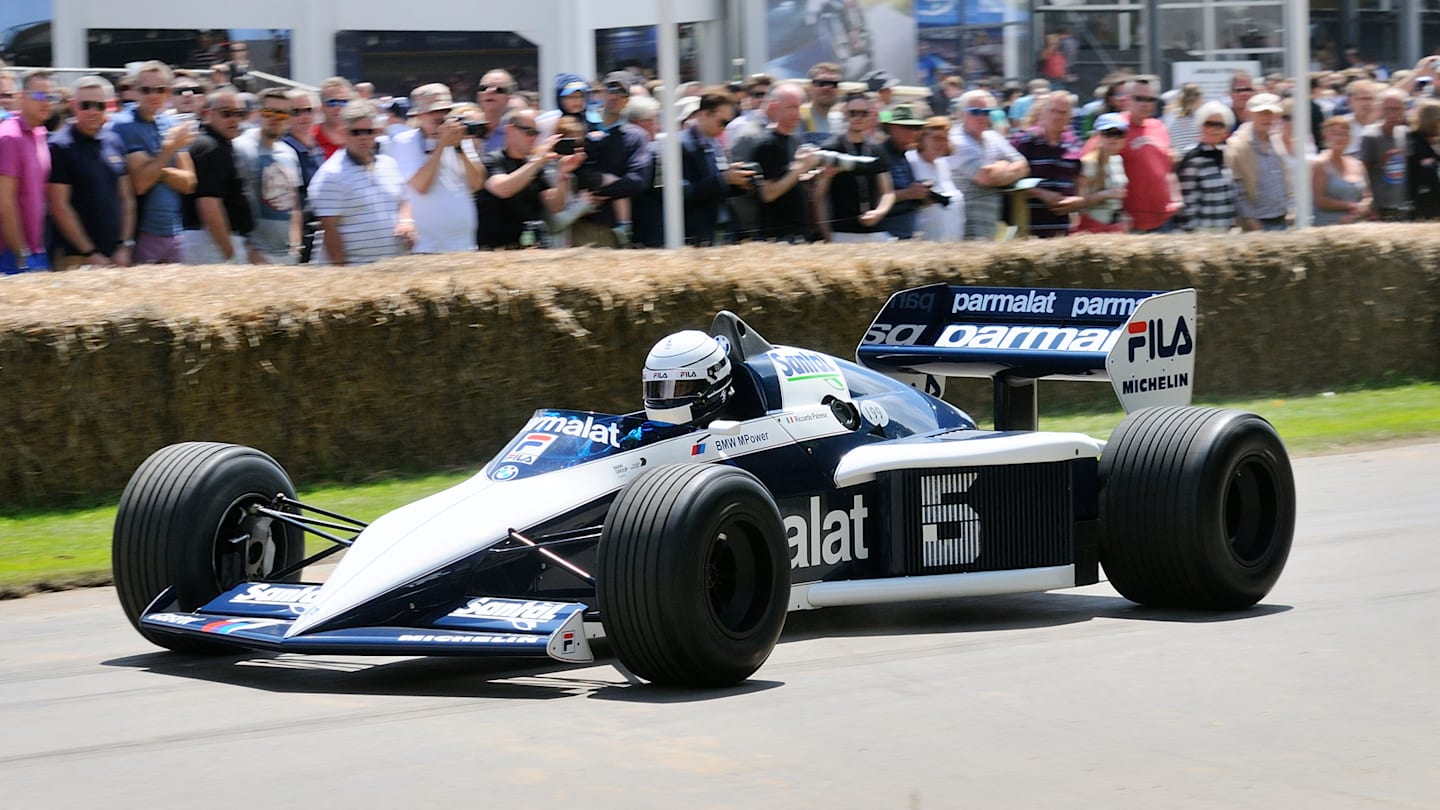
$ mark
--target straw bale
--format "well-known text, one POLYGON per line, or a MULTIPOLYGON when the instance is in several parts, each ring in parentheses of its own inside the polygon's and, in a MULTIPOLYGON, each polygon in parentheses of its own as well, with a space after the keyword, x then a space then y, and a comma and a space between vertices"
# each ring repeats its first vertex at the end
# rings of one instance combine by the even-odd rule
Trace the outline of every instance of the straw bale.
MULTIPOLYGON (((169 442, 199 439, 243 442, 273 453, 298 481, 357 477, 481 464, 539 406, 623 412, 639 407, 638 370, 650 345, 671 330, 706 327, 718 309, 733 309, 772 341, 848 356, 885 299, 897 289, 928 283, 1155 289, 1195 286, 1199 292, 1197 392, 1209 396, 1316 391, 1392 377, 1439 377, 1440 232, 1429 226, 1376 225, 1230 237, 1081 237, 999 244, 753 245, 678 252, 567 250, 410 257, 363 268, 289 267, 150 267, 0 278, 0 509, 113 496, 146 454, 169 442)), ((1113 401, 1107 386, 1045 382, 1041 413, 1059 406, 1113 401)), ((952 381, 946 396, 980 416, 989 414, 988 382, 952 381)))

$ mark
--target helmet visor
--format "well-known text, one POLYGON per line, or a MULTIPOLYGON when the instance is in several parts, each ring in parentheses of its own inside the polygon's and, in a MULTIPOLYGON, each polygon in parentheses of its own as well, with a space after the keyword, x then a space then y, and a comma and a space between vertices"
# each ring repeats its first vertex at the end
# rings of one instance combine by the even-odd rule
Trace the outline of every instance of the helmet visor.
POLYGON ((662 380, 648 380, 644 382, 644 399, 648 406, 669 407, 694 401, 703 395, 710 383, 703 379, 664 379, 662 380))

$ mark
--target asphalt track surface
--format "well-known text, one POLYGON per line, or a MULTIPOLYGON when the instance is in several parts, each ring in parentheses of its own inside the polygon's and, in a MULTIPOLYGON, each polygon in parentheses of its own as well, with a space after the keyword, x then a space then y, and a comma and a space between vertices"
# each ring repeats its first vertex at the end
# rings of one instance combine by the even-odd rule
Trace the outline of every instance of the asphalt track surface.
POLYGON ((425 806, 627 808, 1285 807, 1436 807, 1440 805, 1440 570, 1436 562, 1440 443, 1296 461, 1301 513, 1290 565, 1272 596, 1250 611, 1219 616, 1155 611, 1132 606, 1103 584, 1067 592, 794 615, 774 656, 747 685, 719 692, 664 691, 631 682, 612 666, 518 668, 458 659, 266 657, 195 659, 157 651, 129 629, 110 588, 0 602, 0 807, 355 807, 425 806))

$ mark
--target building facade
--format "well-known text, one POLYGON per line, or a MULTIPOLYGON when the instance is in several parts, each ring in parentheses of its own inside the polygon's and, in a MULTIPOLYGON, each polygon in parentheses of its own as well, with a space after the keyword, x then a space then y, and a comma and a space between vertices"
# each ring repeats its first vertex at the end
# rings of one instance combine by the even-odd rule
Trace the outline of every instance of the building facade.
MULTIPOLYGON (((310 85, 334 74, 375 82, 382 92, 401 93, 419 83, 461 73, 475 80, 489 67, 509 67, 525 88, 547 90, 558 73, 596 76, 625 64, 654 65, 655 23, 665 2, 680 28, 681 79, 713 83, 757 72, 796 77, 817 60, 838 62, 849 80, 881 67, 909 84, 928 84, 946 72, 1024 79, 1046 71, 1047 45, 1063 42, 1074 89, 1085 91, 1106 73, 1122 69, 1159 74, 1167 86, 1175 83, 1188 63, 1243 63, 1267 72, 1284 70, 1286 0, 744 0, 535 0, 511 4, 446 0, 249 0, 242 4, 210 6, 162 0, 126 5, 108 0, 53 0, 53 64, 64 67, 105 66, 115 40, 154 35, 157 50, 168 31, 181 40, 198 30, 245 31, 269 41, 269 47, 251 48, 259 63, 310 85)), ((1356 59, 1405 69, 1440 44, 1440 0, 1314 0, 1308 16, 1312 48, 1305 67, 1339 68, 1356 59)))

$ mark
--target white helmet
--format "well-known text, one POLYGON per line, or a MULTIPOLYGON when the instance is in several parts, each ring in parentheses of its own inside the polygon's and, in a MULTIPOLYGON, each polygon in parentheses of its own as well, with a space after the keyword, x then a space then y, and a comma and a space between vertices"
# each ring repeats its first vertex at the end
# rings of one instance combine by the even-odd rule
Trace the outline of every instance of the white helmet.
POLYGON ((699 330, 688 330, 669 335, 656 344, 648 354, 643 372, 644 402, 647 416, 651 421, 679 424, 696 423, 718 411, 724 404, 731 391, 732 372, 726 349, 716 338, 699 330))

